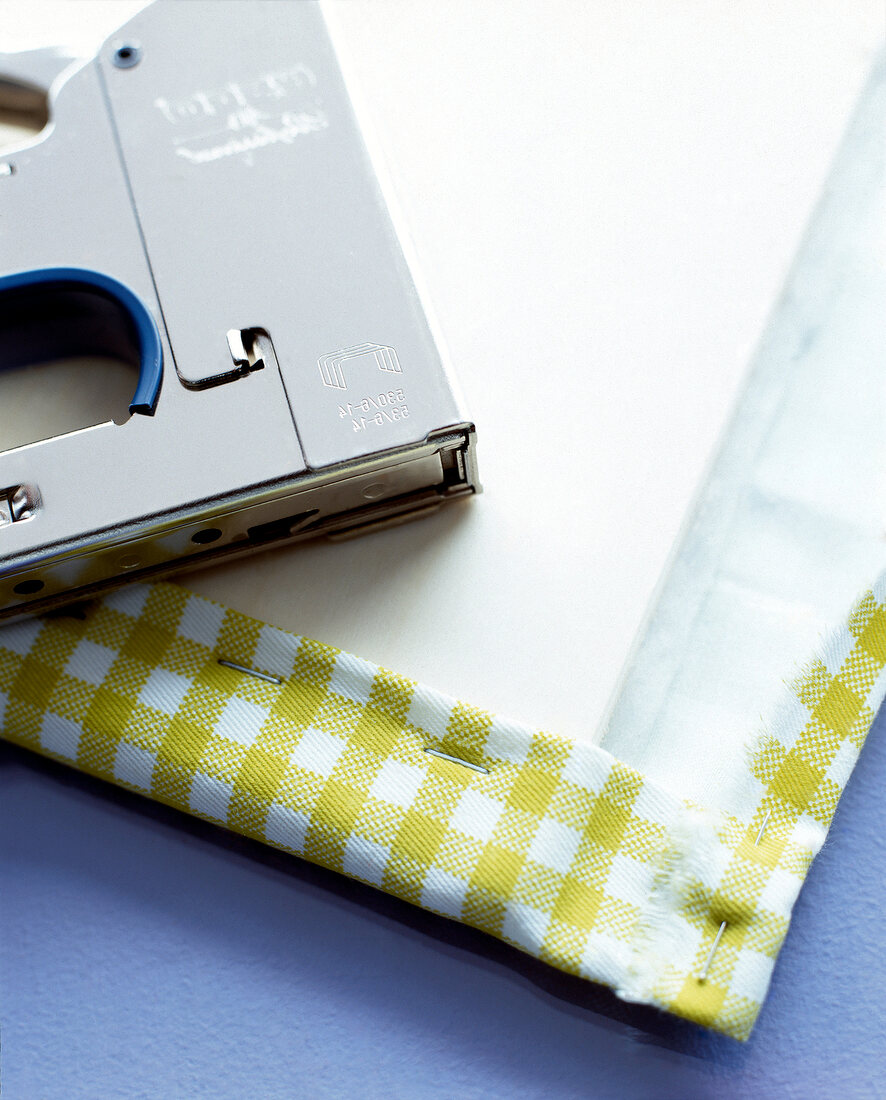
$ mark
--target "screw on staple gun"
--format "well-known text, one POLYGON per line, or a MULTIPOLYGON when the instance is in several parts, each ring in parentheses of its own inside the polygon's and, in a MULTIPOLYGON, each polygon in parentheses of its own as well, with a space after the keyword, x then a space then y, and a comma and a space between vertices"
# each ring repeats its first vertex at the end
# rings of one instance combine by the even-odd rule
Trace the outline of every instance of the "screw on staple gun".
POLYGON ((124 424, 108 422, 0 451, 0 618, 37 611, 118 583, 310 536, 355 533, 401 520, 478 491, 474 428, 460 410, 367 150, 318 6, 247 0, 223 4, 159 0, 142 11, 88 61, 72 61, 55 51, 0 55, 0 95, 48 89, 49 117, 43 130, 0 157, 0 369, 70 356, 112 355, 133 365, 139 377, 124 424))

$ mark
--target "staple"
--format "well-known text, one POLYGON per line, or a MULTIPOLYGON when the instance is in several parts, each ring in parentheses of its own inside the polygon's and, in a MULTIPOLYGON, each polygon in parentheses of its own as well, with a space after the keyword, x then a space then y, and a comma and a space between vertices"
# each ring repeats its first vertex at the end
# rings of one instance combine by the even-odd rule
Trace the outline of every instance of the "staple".
POLYGON ((282 685, 284 681, 278 677, 239 665, 233 662, 223 659, 218 659, 217 663, 222 666, 251 676, 276 685, 282 685))
POLYGON ((771 814, 771 810, 767 810, 766 814, 754 841, 754 846, 758 846, 760 843, 764 832, 770 819, 771 814))
MULTIPOLYGON (((720 925, 716 935, 707 955, 697 980, 700 982, 706 981, 712 961, 726 929, 728 922, 723 921, 720 925)), ((760 843, 765 830, 769 822, 772 810, 768 810, 758 831, 753 845, 757 847, 760 843)))
POLYGON ((711 963, 727 926, 727 922, 723 921, 720 925, 698 978, 699 983, 706 981, 711 963))
POLYGON ((482 766, 462 759, 432 748, 424 747, 424 751, 429 754, 484 774, 489 774, 489 769, 482 766))

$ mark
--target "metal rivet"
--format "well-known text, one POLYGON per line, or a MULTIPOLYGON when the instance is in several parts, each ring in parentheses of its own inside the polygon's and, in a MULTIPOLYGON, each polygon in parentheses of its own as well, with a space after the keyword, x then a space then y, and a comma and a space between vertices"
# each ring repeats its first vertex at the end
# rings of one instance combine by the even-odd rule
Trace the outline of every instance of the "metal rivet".
POLYGON ((121 44, 115 48, 112 58, 113 64, 117 67, 123 69, 131 68, 137 65, 140 61, 142 57, 142 49, 137 43, 131 42, 121 43, 121 44))

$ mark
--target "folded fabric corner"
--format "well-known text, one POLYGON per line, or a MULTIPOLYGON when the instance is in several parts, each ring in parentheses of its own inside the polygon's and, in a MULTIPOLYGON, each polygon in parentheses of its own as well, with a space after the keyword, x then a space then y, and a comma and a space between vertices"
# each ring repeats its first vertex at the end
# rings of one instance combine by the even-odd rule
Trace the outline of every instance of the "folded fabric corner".
POLYGON ((749 751, 741 818, 681 800, 596 745, 570 741, 498 718, 335 648, 276 629, 168 583, 134 586, 66 614, 17 623, 0 630, 0 732, 10 741, 382 889, 413 904, 482 929, 561 970, 607 985, 625 1000, 647 1003, 739 1039, 746 1039, 761 1008, 793 905, 886 688, 886 587, 883 580, 856 605, 845 626, 794 684, 774 723, 749 751))

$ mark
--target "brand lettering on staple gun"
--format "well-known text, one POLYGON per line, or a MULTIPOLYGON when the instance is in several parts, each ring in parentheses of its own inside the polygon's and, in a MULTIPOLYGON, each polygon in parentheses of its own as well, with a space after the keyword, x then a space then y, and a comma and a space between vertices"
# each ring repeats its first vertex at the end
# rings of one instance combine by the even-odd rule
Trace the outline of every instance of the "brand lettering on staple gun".
POLYGON ((296 114, 288 113, 281 117, 281 125, 276 128, 270 127, 263 123, 256 124, 253 133, 247 136, 233 138, 221 144, 204 149, 197 150, 181 147, 177 148, 177 154, 194 164, 201 164, 244 153, 250 153, 260 148, 281 143, 289 144, 298 136, 322 130, 328 127, 328 121, 322 111, 314 115, 300 113, 296 114))
POLYGON ((326 129, 329 125, 328 117, 310 93, 317 84, 316 74, 306 66, 301 64, 286 70, 268 73, 249 81, 230 82, 218 89, 198 92, 175 101, 159 96, 153 104, 174 127, 186 130, 174 138, 177 155, 193 164, 204 164, 240 154, 250 154, 263 147, 292 143, 297 137, 326 129), (209 128, 194 132, 194 123, 201 125, 209 124, 209 128))
POLYGON ((289 97, 306 86, 313 88, 317 86, 317 76, 307 65, 299 64, 288 69, 264 74, 254 80, 229 82, 220 88, 206 92, 198 91, 186 97, 172 101, 161 96, 154 100, 154 104, 172 124, 177 125, 190 123, 197 119, 222 116, 256 103, 274 103, 289 97))

